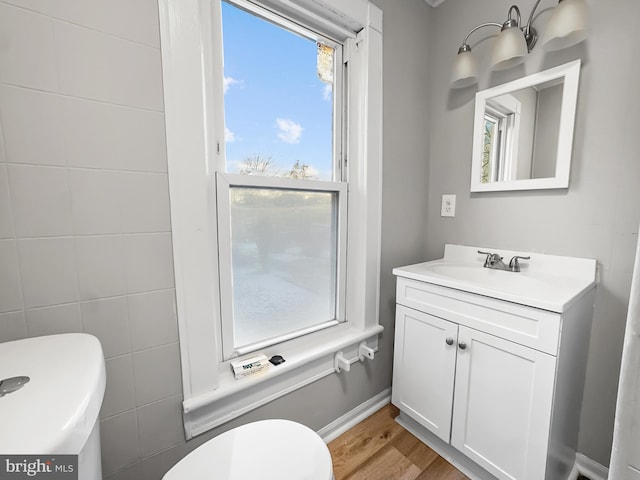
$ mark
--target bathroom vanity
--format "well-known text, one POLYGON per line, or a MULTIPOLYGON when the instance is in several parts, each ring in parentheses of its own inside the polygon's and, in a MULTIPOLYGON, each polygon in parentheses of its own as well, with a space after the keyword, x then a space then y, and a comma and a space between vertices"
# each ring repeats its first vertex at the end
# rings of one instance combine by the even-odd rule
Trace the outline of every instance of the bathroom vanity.
POLYGON ((472 478, 528 480, 568 479, 574 467, 588 347, 594 304, 596 269, 595 260, 499 250, 497 258, 504 257, 505 263, 514 256, 530 256, 529 260, 520 260, 519 272, 488 268, 489 256, 479 254, 477 250, 497 252, 486 248, 446 245, 444 259, 393 269, 397 279, 395 342, 392 401, 400 410, 398 422, 472 478))

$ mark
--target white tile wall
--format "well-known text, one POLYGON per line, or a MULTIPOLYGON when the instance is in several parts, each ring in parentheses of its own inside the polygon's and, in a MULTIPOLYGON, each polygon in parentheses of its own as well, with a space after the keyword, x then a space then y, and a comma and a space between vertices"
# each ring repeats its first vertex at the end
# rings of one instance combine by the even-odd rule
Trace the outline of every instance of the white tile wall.
POLYGON ((177 319, 175 301, 175 295, 173 290, 166 290, 127 296, 128 303, 129 321, 131 332, 132 350, 138 351, 171 343, 178 342, 177 319))
POLYGON ((144 459, 141 464, 142 468, 142 480, 154 480, 161 479, 164 474, 183 456, 180 449, 173 448, 144 459))
POLYGON ((97 336, 101 341, 103 351, 106 359, 116 356, 131 353, 131 348, 126 297, 114 297, 85 302, 81 302, 81 310, 83 325, 83 332, 97 336))
POLYGON ((179 364, 180 366, 178 343, 164 346, 133 353, 133 365, 135 385, 136 406, 142 406, 159 399, 163 399, 173 395, 179 394, 181 390, 179 364))
POLYGON ((113 128, 115 143, 119 148, 116 153, 122 160, 122 170, 167 173, 165 127, 163 114, 154 111, 126 109, 117 116, 117 128, 113 128))
POLYGON ((14 232, 11 208, 11 202, 8 179, 7 166, 3 164, 0 164, 0 239, 5 238, 10 238, 14 237, 14 232))
POLYGON ((83 0, 57 0, 53 3, 49 0, 5 0, 9 3, 73 23, 86 26, 93 29, 154 47, 159 48, 158 21, 157 5, 155 0, 94 0, 90 2, 83 0))
POLYGON ((27 308, 46 306, 79 301, 78 294, 76 259, 74 244, 74 239, 70 237, 60 237, 58 238, 39 238, 18 240, 18 248, 23 292, 27 308))
POLYGON ((182 431, 181 397, 178 395, 141 407, 138 411, 138 422, 141 448, 141 452, 144 457, 150 456, 168 449, 179 444, 181 439, 182 431))
POLYGON ((119 181, 119 172, 113 171, 97 170, 69 169, 69 181, 71 192, 71 207, 75 234, 81 235, 122 233, 119 194, 120 190, 119 181))
POLYGON ((25 165, 9 165, 9 173, 11 196, 13 208, 13 216, 15 220, 15 229, 17 237, 37 237, 67 235, 73 234, 70 194, 67 169, 58 167, 48 167, 25 165))
POLYGON ((106 418, 135 408, 135 400, 133 370, 131 357, 129 354, 117 357, 106 360, 106 372, 107 380, 105 394, 100 414, 101 418, 106 418))
POLYGON ((138 461, 141 456, 138 435, 138 427, 136 410, 130 410, 126 412, 109 418, 102 421, 100 426, 101 430, 102 448, 102 461, 103 475, 107 475, 123 467, 131 465, 138 461))
POLYGON ((0 163, 2 163, 6 161, 5 143, 4 140, 2 125, 2 116, 0 112, 0 163))
POLYGON ((123 232, 161 232, 170 230, 169 199, 169 191, 167 175, 163 174, 128 172, 121 174, 119 183, 121 187, 120 195, 123 232))
POLYGON ((55 46, 53 28, 53 22, 45 16, 33 14, 20 8, 0 3, 0 31, 5 39, 3 43, 9 47, 0 49, 0 82, 8 84, 25 86, 40 90, 55 91, 59 84, 58 77, 58 70, 55 60, 55 46))
MULTIPOLYGON (((110 480, 140 480, 142 477, 142 467, 141 463, 134 463, 134 464, 124 468, 106 477, 110 480)), ((155 477, 158 479, 162 477, 155 477)))
POLYGON ((62 95, 59 116, 62 127, 62 134, 65 139, 65 154, 68 166, 104 169, 117 169, 159 172, 166 172, 167 168, 164 129, 164 117, 162 113, 95 101, 88 101, 62 95), (84 120, 90 118, 90 123, 84 120))
POLYGON ((103 101, 120 105, 128 105, 158 111, 163 111, 161 66, 159 50, 115 37, 110 36, 82 27, 59 21, 53 21, 53 26, 61 92, 74 96, 103 101))
POLYGON ((168 184, 159 43, 157 0, 0 0, 0 233, 0 343, 32 336, 70 332, 85 332, 95 335, 101 342, 106 361, 107 385, 100 416, 104 475, 110 480, 158 479, 183 451, 184 437, 181 419, 181 386, 170 226, 168 184))
POLYGON ((76 303, 65 304, 26 310, 27 335, 31 337, 57 334, 78 332, 82 331, 82 325, 80 313, 80 305, 76 303))
POLYGON ((11 200, 9 191, 8 174, 6 165, 0 163, 0 239, 5 238, 10 238, 14 237, 14 232, 11 208, 11 200))
POLYGON ((0 240, 0 312, 8 312, 23 309, 24 305, 20 285, 20 275, 18 263, 17 249, 16 240, 0 240))
POLYGON ((77 258, 77 268, 80 300, 87 300, 122 295, 126 293, 124 250, 124 244, 123 237, 118 235, 110 235, 108 236, 83 236, 75 238, 77 258))
POLYGON ((133 293, 173 288, 174 282, 171 237, 169 233, 160 233, 158 234, 130 235, 125 236, 125 254, 127 287, 129 292, 133 293))
POLYGON ((5 140, 6 158, 8 162, 27 164, 66 166, 67 157, 65 153, 64 136, 64 122, 60 120, 60 115, 63 97, 55 94, 19 87, 6 85, 0 85, 0 114, 2 118, 3 136, 5 140))
POLYGON ((17 312, 12 312, 0 314, 0 343, 3 342, 17 340, 24 338, 27 336, 25 316, 23 311, 15 311, 17 312))

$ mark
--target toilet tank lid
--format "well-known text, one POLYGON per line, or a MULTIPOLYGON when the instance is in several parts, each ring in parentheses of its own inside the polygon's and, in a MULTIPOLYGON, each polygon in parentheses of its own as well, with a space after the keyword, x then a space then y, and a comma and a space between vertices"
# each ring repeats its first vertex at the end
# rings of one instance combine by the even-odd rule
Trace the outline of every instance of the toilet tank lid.
POLYGON ((104 395, 106 377, 103 353, 99 340, 88 334, 73 333, 38 337, 0 343, 0 381, 14 377, 29 376, 29 381, 20 389, 0 397, 0 453, 5 454, 78 454, 86 442, 97 419, 104 395))

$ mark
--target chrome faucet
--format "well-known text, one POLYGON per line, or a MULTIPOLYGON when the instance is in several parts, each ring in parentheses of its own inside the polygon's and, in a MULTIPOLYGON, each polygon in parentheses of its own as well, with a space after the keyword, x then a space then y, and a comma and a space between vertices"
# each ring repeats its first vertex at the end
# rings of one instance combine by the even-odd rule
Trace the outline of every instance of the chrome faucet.
POLYGON ((481 254, 486 255, 484 266, 486 268, 508 271, 513 272, 520 272, 521 270, 519 262, 520 259, 525 260, 529 260, 531 256, 515 256, 511 258, 508 265, 503 262, 503 257, 496 253, 485 252, 478 250, 478 253, 481 254))

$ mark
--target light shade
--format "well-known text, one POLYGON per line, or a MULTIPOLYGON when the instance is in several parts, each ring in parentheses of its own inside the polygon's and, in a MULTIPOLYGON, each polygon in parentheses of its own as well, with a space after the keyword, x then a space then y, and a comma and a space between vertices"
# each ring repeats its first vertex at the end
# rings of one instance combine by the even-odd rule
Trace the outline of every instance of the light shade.
POLYGON ((456 88, 464 88, 474 84, 477 82, 477 66, 476 61, 470 49, 466 50, 461 50, 457 56, 453 66, 452 78, 451 79, 451 87, 456 88))
POLYGON ((584 40, 587 36, 588 18, 588 8, 585 0, 562 0, 555 8, 549 21, 543 39, 543 46, 545 50, 550 51, 559 50, 576 44, 584 40))
POLYGON ((520 29, 516 26, 512 26, 503 29, 498 36, 494 45, 491 58, 491 65, 493 70, 502 70, 510 68, 523 62, 528 53, 528 49, 524 35, 520 29))

